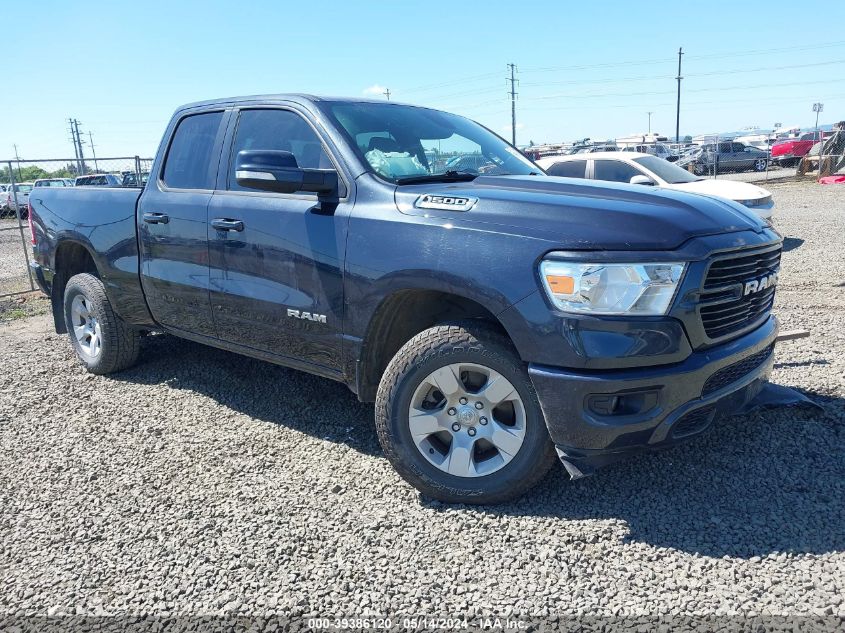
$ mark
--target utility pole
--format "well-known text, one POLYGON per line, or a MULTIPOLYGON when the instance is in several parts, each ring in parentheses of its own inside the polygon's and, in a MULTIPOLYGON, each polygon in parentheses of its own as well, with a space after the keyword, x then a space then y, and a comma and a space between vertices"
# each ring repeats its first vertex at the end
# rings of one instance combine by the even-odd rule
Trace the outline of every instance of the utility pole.
POLYGON ((678 73, 676 78, 677 82, 677 95, 676 118, 676 144, 679 144, 679 132, 680 110, 681 88, 681 82, 682 78, 681 71, 681 66, 683 51, 681 46, 678 52, 678 73))
POLYGON ((88 134, 89 136, 89 142, 91 149, 93 158, 95 165, 95 172, 99 172, 97 160, 95 151, 95 147, 93 143, 93 140, 91 131, 89 130, 88 134))
POLYGON ((71 139, 73 146, 75 155, 76 167, 76 171, 77 175, 81 175, 80 170, 80 164, 79 159, 78 146, 74 129, 73 124, 73 119, 68 118, 69 130, 71 134, 71 139))
POLYGON ((648 113, 647 111, 648 119, 648 133, 650 136, 651 132, 651 117, 653 113, 654 112, 650 111, 648 113))
POLYGON ((16 160, 17 164, 19 182, 23 179, 22 178, 20 166, 20 157, 19 157, 17 148, 16 144, 13 144, 15 155, 16 160))
POLYGON ((73 121, 74 132, 75 130, 75 136, 78 148, 78 152, 80 164, 81 175, 85 175, 86 170, 85 163, 84 155, 82 147, 83 142, 80 135, 79 128, 79 121, 75 119, 73 121))
POLYGON ((510 78, 505 80, 510 82, 511 85, 510 90, 512 117, 512 145, 516 146, 516 127, 515 104, 516 95, 515 88, 516 81, 515 77, 516 67, 512 62, 507 65, 510 70, 510 78))
POLYGON ((383 93, 386 97, 387 101, 390 101, 390 96, 391 92, 390 91, 387 87, 383 93))

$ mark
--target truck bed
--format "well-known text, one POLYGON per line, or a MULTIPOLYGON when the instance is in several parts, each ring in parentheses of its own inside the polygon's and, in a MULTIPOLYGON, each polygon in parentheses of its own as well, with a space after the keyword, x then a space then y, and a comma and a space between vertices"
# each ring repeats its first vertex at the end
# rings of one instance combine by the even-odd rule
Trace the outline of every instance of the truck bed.
POLYGON ((136 205, 143 189, 138 188, 75 187, 71 188, 43 187, 33 191, 29 201, 35 211, 35 221, 42 225, 41 237, 34 249, 34 258, 42 267, 48 283, 56 266, 56 260, 62 257, 68 242, 83 245, 93 257, 118 314, 130 322, 138 320, 131 315, 148 315, 141 288, 139 274, 139 255, 136 222, 136 205), (60 248, 56 247, 64 240, 69 240, 60 248))

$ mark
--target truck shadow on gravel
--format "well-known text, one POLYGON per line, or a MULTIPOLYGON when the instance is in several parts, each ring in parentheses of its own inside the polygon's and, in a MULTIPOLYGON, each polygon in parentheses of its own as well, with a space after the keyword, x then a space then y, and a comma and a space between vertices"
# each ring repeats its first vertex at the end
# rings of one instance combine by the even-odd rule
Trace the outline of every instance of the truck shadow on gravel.
POLYGON ((593 519, 624 522, 626 542, 641 543, 719 558, 725 556, 743 558, 845 552, 845 399, 807 395, 824 405, 825 412, 803 407, 788 407, 767 410, 722 420, 706 433, 674 449, 644 454, 610 467, 589 478, 568 483, 560 470, 548 477, 539 488, 506 509, 491 510, 519 515, 542 515, 571 520, 593 519))
MULTIPOLYGON (((450 506, 423 500, 420 504, 435 512, 482 512, 514 517, 529 516, 565 521, 597 520, 605 523, 585 525, 584 543, 622 536, 625 541, 716 557, 728 556, 744 558, 845 551, 845 399, 808 395, 824 405, 825 411, 794 407, 769 410, 723 420, 706 433, 675 449, 644 454, 599 471, 595 476, 571 482, 562 467, 555 468, 537 488, 513 503, 490 507, 450 506)), ((242 414, 348 446, 369 456, 382 454, 374 431, 372 405, 362 404, 347 388, 339 383, 168 336, 145 338, 140 365, 113 377, 131 383, 160 384, 201 393, 242 414)))
POLYGON ((256 419, 296 430, 327 440, 346 444, 360 452, 371 455, 382 454, 373 425, 373 406, 360 402, 346 386, 334 381, 171 336, 159 335, 143 338, 139 365, 111 377, 126 382, 156 385, 164 383, 174 389, 183 389, 206 395, 232 410, 256 419))

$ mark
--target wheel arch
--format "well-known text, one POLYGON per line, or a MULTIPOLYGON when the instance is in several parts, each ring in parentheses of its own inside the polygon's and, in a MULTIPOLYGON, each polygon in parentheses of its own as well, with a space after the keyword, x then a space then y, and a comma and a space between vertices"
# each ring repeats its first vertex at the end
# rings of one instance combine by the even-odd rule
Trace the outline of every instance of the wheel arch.
POLYGON ((511 341, 511 337, 503 324, 492 311, 475 299, 441 290, 413 288, 395 291, 382 299, 369 322, 357 361, 355 382, 358 398, 365 402, 374 401, 380 380, 388 364, 402 346, 416 334, 439 323, 469 320, 481 320, 511 341))
POLYGON ((55 328, 57 333, 67 333, 63 306, 65 289, 69 279, 76 274, 87 273, 100 277, 100 272, 93 253, 89 246, 73 239, 63 239, 57 243, 53 260, 53 267, 54 275, 51 287, 51 303, 55 328))

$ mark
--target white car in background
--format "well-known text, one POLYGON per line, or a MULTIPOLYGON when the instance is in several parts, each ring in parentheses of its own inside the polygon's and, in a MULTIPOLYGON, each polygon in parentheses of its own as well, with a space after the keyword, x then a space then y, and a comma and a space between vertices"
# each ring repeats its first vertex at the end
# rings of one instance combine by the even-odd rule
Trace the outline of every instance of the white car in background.
POLYGON ((585 155, 549 156, 535 161, 548 175, 599 180, 659 187, 726 198, 744 205, 764 220, 770 220, 774 205, 770 191, 752 184, 721 179, 708 179, 697 176, 668 161, 649 154, 630 152, 625 151, 585 155))

